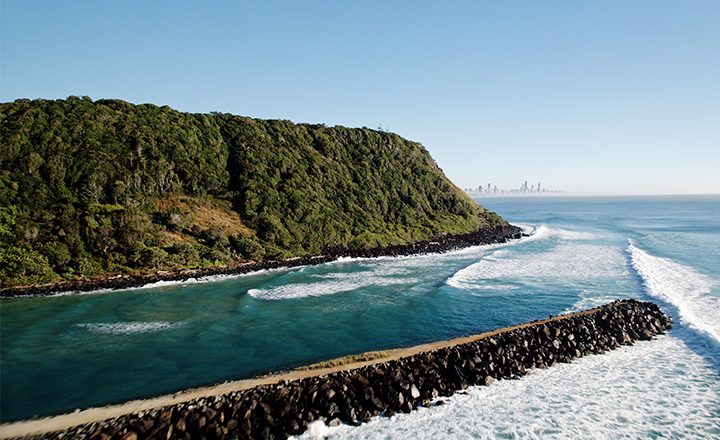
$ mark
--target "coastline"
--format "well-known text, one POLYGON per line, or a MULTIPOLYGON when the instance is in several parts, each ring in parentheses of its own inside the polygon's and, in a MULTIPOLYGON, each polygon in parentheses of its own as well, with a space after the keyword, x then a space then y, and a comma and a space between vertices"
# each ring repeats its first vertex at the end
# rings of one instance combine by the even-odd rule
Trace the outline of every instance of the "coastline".
POLYGON ((4 298, 46 296, 64 292, 86 292, 105 289, 115 290, 139 287, 158 282, 169 281, 183 282, 190 279, 214 276, 244 274, 262 270, 323 264, 342 258, 368 258, 386 256, 403 256, 419 254, 441 253, 472 246, 507 242, 509 240, 522 238, 522 229, 517 226, 508 224, 507 226, 481 230, 465 234, 448 235, 407 245, 399 245, 355 251, 333 247, 322 254, 288 258, 283 260, 251 261, 235 265, 193 269, 183 269, 130 274, 115 274, 92 278, 63 281, 40 285, 14 286, 0 288, 0 299, 4 298))
MULTIPOLYGON (((335 376, 349 377, 364 371, 377 371, 384 368, 394 372, 392 365, 408 366, 417 362, 419 358, 443 358, 443 350, 451 361, 461 351, 471 349, 466 355, 474 356, 477 362, 479 350, 498 350, 496 371, 479 376, 479 384, 487 385, 495 380, 525 375, 525 367, 517 363, 518 372, 510 373, 512 361, 503 359, 503 345, 506 353, 515 351, 513 344, 523 343, 527 335, 549 336, 546 343, 555 356, 550 353, 549 360, 543 361, 543 350, 549 349, 541 346, 537 348, 541 361, 533 361, 536 368, 545 368, 556 362, 568 362, 577 357, 588 354, 598 354, 639 339, 649 339, 670 327, 670 322, 654 304, 628 300, 621 300, 583 311, 515 325, 473 335, 380 352, 373 352, 326 361, 320 364, 331 366, 316 368, 299 368, 291 371, 223 383, 212 386, 191 389, 172 394, 101 407, 90 408, 76 412, 39 419, 18 421, 0 425, 0 439, 31 436, 44 436, 54 432, 53 437, 68 429, 88 429, 87 434, 102 427, 123 422, 124 418, 145 417, 151 411, 158 412, 154 417, 160 417, 181 407, 192 409, 208 405, 208 401, 234 397, 252 392, 253 400, 259 392, 261 401, 263 395, 299 382, 324 382, 335 376), (581 344, 584 339, 592 341, 592 347, 577 351, 575 343, 581 344), (370 360, 353 360, 365 356, 370 360)), ((439 396, 451 395, 454 391, 450 389, 439 396)), ((474 383, 461 381, 465 387, 474 383)), ((407 412, 405 406, 397 411, 407 412)))

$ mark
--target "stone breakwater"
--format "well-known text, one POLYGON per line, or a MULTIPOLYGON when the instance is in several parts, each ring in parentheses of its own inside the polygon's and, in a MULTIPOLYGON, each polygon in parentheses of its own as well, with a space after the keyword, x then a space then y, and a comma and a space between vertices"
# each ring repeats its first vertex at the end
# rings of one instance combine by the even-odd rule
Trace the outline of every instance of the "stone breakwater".
POLYGON ((159 271, 148 273, 119 275, 60 282, 51 284, 0 288, 0 297, 42 296, 60 292, 78 291, 89 291, 101 289, 120 289, 138 287, 148 284, 163 281, 184 281, 189 279, 220 275, 242 274, 267 269, 313 265, 330 262, 342 257, 365 257, 398 256, 431 253, 442 253, 466 247, 487 244, 501 243, 520 238, 524 235, 519 227, 508 225, 508 226, 482 230, 468 234, 446 235, 433 240, 423 241, 408 245, 398 245, 379 248, 354 250, 339 248, 326 248, 321 255, 297 257, 284 260, 274 260, 251 262, 232 266, 228 266, 170 271, 159 271))
POLYGON ((579 313, 542 320, 481 335, 466 342, 416 353, 409 356, 369 365, 359 368, 261 386, 246 390, 192 400, 182 403, 74 427, 61 432, 47 433, 34 438, 139 439, 150 438, 282 438, 303 432, 312 421, 322 420, 331 425, 343 423, 355 425, 365 422, 376 416, 389 416, 401 412, 409 412, 421 405, 430 407, 437 397, 449 396, 472 385, 488 385, 496 380, 516 378, 524 375, 530 368, 545 368, 559 362, 569 362, 584 355, 597 354, 640 340, 649 340, 671 328, 671 320, 653 303, 624 300, 579 313))

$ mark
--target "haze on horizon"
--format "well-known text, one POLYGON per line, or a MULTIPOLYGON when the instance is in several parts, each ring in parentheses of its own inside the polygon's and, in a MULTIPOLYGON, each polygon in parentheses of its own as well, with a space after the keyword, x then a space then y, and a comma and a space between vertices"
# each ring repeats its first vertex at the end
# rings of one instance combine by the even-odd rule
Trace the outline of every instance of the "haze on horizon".
POLYGON ((152 103, 192 112, 219 111, 255 117, 386 129, 424 144, 448 176, 462 189, 492 183, 504 188, 518 188, 525 180, 572 194, 720 194, 720 25, 719 1, 514 2, 506 3, 464 1, 447 4, 423 1, 342 3, 338 2, 224 2, 202 3, 3 0, 1 4, 0 101, 22 98, 63 98, 74 94, 152 103))

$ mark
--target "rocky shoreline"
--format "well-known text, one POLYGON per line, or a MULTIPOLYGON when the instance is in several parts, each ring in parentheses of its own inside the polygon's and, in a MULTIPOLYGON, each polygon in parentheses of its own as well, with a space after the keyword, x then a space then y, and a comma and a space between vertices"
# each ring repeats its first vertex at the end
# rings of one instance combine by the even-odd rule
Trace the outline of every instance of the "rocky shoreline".
POLYGON ((534 322, 481 335, 469 341, 420 352, 404 357, 374 363, 358 368, 265 385, 211 397, 198 398, 185 402, 77 426, 68 429, 25 438, 143 439, 148 438, 250 438, 255 439, 282 438, 301 433, 314 421, 322 420, 331 425, 343 423, 354 425, 366 422, 373 417, 411 411, 419 406, 430 406, 437 397, 447 396, 473 385, 489 385, 496 380, 521 377, 531 368, 545 368, 559 362, 568 362, 585 355, 602 353, 638 340, 649 340, 671 328, 672 322, 655 304, 624 299, 583 312, 534 322))
POLYGON ((448 235, 433 240, 423 241, 409 245, 401 245, 355 251, 339 248, 328 248, 320 255, 298 257, 284 260, 251 262, 238 265, 173 271, 165 271, 128 275, 116 275, 97 278, 72 280, 43 285, 19 286, 0 288, 0 298, 52 295, 61 292, 84 292, 102 289, 120 289, 137 287, 161 281, 183 281, 194 278, 222 275, 242 274, 267 269, 312 265, 325 263, 344 257, 365 257, 398 256, 429 253, 441 253, 472 246, 505 242, 509 240, 522 238, 522 231, 518 226, 508 225, 508 226, 482 230, 468 234, 448 235))

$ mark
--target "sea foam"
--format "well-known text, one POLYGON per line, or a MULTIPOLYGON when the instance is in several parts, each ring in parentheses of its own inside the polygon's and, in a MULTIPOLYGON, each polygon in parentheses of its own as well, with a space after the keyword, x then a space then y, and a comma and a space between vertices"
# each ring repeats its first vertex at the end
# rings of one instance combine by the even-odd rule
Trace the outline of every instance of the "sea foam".
POLYGON ((389 268, 381 269, 353 273, 336 273, 320 275, 315 275, 310 279, 315 281, 286 284, 274 287, 248 290, 248 295, 256 299, 267 300, 280 300, 329 295, 356 290, 361 288, 375 285, 382 286, 401 284, 414 284, 420 281, 416 278, 407 276, 408 271, 402 268, 393 269, 389 268))
POLYGON ((486 256, 479 261, 458 271, 445 282, 452 287, 463 289, 473 289, 484 282, 492 280, 521 279, 525 280, 530 279, 553 280, 610 278, 626 272, 626 263, 622 252, 615 247, 604 245, 572 241, 570 242, 561 242, 549 250, 544 252, 526 254, 522 253, 493 253, 486 256))
POLYGON ((668 258, 654 256, 636 246, 631 240, 627 250, 630 257, 632 266, 641 278, 648 294, 661 299, 675 306, 681 319, 687 325, 712 337, 715 341, 720 342, 720 297, 712 295, 713 281, 710 277, 700 273, 692 268, 676 262, 668 258))
POLYGON ((47 295, 43 294, 38 296, 47 297, 80 296, 94 295, 112 293, 121 293, 134 291, 153 290, 160 291, 165 288, 184 287, 189 285, 210 283, 235 279, 264 275, 270 273, 278 273, 301 270, 308 266, 296 266, 292 267, 286 266, 276 268, 264 269, 242 273, 210 275, 177 280, 161 280, 133 287, 113 288, 104 288, 87 291, 82 291, 74 290, 55 292, 47 295))
POLYGON ((654 341, 639 342, 632 346, 623 347, 606 354, 585 357, 568 364, 559 364, 545 370, 533 370, 520 380, 502 380, 488 387, 473 387, 444 400, 445 404, 387 418, 377 418, 358 427, 343 425, 331 428, 317 421, 300 438, 360 439, 373 438, 402 439, 406 438, 429 439, 484 438, 625 438, 629 439, 662 437, 685 438, 718 438, 720 434, 720 381, 717 373, 707 359, 689 349, 683 341, 673 336, 663 336, 654 341))
POLYGON ((552 227, 545 225, 533 226, 531 229, 531 225, 522 225, 523 231, 530 235, 523 240, 530 241, 548 239, 553 238, 563 240, 592 240, 599 237, 597 234, 585 231, 578 231, 552 227))
POLYGON ((182 322, 152 321, 129 321, 127 322, 105 323, 88 323, 76 324, 77 327, 83 328, 95 333, 121 335, 127 335, 161 331, 181 326, 182 322))

